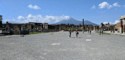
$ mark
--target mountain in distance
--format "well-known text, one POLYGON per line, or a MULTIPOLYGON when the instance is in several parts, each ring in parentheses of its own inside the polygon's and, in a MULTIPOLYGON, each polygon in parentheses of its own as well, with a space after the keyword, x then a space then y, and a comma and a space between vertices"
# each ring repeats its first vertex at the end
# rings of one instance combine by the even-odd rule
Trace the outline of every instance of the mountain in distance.
MULTIPOLYGON (((70 19, 60 21, 54 24, 72 24, 77 25, 81 24, 82 26, 83 22, 78 20, 77 20, 73 18, 68 18, 70 19)), ((91 25, 95 26, 98 25, 94 23, 87 20, 85 20, 84 23, 84 25, 91 25)))
POLYGON ((96 24, 90 21, 86 20, 84 22, 85 25, 90 25, 97 26, 99 24, 96 24))

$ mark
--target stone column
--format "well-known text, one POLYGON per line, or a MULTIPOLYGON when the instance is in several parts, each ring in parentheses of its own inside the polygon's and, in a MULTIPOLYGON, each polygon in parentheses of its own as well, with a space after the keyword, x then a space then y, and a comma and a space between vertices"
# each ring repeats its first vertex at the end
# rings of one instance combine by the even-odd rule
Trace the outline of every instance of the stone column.
POLYGON ((123 31, 125 34, 125 18, 123 18, 123 31))
POLYGON ((123 33, 123 19, 120 19, 121 29, 121 33, 123 33))

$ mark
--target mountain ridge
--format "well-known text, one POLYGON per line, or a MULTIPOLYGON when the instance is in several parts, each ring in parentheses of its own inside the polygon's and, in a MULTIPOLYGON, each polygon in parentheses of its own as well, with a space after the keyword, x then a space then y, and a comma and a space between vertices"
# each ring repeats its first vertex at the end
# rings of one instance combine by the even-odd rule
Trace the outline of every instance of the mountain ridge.
MULTIPOLYGON (((81 24, 82 26, 83 22, 84 21, 80 21, 73 18, 68 18, 70 19, 60 21, 54 24, 69 24, 80 25, 81 24)), ((96 26, 98 25, 92 22, 91 21, 85 20, 84 23, 84 25, 91 25, 96 26)))

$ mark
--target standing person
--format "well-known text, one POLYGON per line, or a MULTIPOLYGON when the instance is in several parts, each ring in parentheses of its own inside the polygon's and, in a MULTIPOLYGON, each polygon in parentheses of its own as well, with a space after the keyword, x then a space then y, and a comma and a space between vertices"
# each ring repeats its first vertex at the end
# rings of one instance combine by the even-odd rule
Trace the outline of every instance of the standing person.
POLYGON ((71 37, 71 34, 72 32, 70 28, 69 33, 69 37, 71 37))
POLYGON ((100 35, 104 34, 103 33, 103 29, 100 29, 100 35))
POLYGON ((100 30, 100 35, 104 33, 103 32, 104 25, 105 24, 101 23, 100 30))
POLYGON ((92 26, 90 26, 89 31, 91 35, 92 30, 92 26))
POLYGON ((90 33, 91 35, 91 30, 89 31, 90 33))
POLYGON ((79 33, 77 29, 76 32, 76 37, 78 37, 79 33))
POLYGON ((102 28, 101 34, 103 34, 103 30, 102 28))
POLYGON ((99 29, 99 33, 101 36, 101 29, 99 29))

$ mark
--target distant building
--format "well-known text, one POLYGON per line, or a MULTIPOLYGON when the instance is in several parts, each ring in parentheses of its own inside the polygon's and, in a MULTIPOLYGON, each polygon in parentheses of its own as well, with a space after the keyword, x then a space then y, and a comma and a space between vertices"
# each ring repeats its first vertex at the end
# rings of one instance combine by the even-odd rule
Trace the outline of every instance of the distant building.
POLYGON ((48 31, 49 27, 48 29, 48 23, 38 23, 34 22, 24 23, 12 23, 6 22, 6 24, 3 24, 3 29, 2 29, 4 33, 10 33, 11 31, 11 34, 20 34, 22 30, 23 31, 32 32, 37 32, 48 31))
POLYGON ((119 22, 115 24, 115 30, 120 33, 121 31, 121 23, 119 22))
POLYGON ((43 23, 30 22, 25 25, 27 25, 27 29, 31 31, 29 32, 36 31, 41 32, 43 29, 43 23))
POLYGON ((48 23, 43 23, 43 27, 46 31, 48 28, 48 23))

